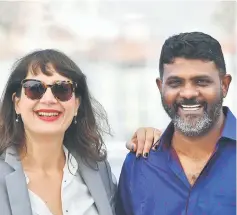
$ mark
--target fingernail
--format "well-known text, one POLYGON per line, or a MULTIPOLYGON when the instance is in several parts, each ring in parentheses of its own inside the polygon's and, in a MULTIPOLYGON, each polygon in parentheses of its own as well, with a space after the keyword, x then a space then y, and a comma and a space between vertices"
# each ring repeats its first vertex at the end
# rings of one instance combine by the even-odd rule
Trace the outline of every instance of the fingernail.
POLYGON ((144 158, 148 158, 149 153, 144 153, 143 156, 144 158))
POLYGON ((141 155, 141 153, 140 153, 136 155, 136 158, 139 158, 141 155))

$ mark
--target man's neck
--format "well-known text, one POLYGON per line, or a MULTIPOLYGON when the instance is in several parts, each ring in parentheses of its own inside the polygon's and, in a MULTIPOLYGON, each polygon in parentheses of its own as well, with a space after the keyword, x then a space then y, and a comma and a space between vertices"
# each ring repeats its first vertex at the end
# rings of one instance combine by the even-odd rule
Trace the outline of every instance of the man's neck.
POLYGON ((206 135, 197 137, 190 137, 186 136, 178 131, 175 130, 172 140, 172 146, 177 152, 185 155, 192 158, 200 158, 208 154, 210 154, 214 151, 216 144, 219 139, 221 135, 224 124, 225 117, 223 113, 223 111, 217 122, 213 127, 206 135))

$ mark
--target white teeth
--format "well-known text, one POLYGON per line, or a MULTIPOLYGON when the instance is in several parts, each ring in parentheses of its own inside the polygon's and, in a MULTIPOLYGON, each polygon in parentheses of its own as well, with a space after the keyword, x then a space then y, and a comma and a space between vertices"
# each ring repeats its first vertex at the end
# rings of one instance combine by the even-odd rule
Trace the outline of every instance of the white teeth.
POLYGON ((200 109, 198 108, 182 108, 183 110, 188 111, 195 111, 200 109))
POLYGON ((201 107, 201 105, 181 105, 182 109, 186 111, 195 111, 200 109, 201 107))
POLYGON ((48 117, 54 116, 58 116, 59 114, 60 113, 52 112, 53 113, 45 112, 38 112, 38 115, 41 116, 50 116, 48 117))
POLYGON ((184 108, 198 108, 202 105, 180 105, 184 108))

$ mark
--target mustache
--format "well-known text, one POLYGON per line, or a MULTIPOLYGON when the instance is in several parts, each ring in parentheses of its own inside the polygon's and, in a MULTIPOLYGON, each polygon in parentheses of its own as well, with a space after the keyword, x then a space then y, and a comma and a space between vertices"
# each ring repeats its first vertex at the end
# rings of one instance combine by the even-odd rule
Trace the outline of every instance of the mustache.
POLYGON ((205 102, 197 100, 196 98, 193 98, 189 99, 183 99, 176 102, 174 103, 177 105, 201 105, 205 104, 205 102))

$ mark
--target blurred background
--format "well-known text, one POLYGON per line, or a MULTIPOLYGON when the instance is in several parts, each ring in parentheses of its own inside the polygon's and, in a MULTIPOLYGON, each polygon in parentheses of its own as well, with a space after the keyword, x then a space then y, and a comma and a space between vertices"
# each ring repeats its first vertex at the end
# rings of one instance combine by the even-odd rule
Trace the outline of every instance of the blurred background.
POLYGON ((228 70, 233 79, 228 96, 224 102, 237 114, 237 103, 234 95, 236 91, 237 59, 236 47, 237 35, 237 1, 200 1, 188 0, 184 1, 138 0, 82 0, 68 1, 40 0, 38 1, 0 1, 0 93, 2 93, 13 63, 22 56, 37 49, 50 48, 60 49, 72 58, 86 75, 91 93, 104 107, 108 114, 110 124, 112 128, 113 137, 105 137, 110 161, 114 174, 118 179, 123 161, 126 155, 125 142, 130 139, 137 128, 144 126, 151 126, 162 129, 169 123, 169 119, 162 107, 158 90, 154 80, 159 76, 158 65, 160 50, 165 39, 174 34, 187 31, 201 31, 211 35, 221 42, 228 70))

